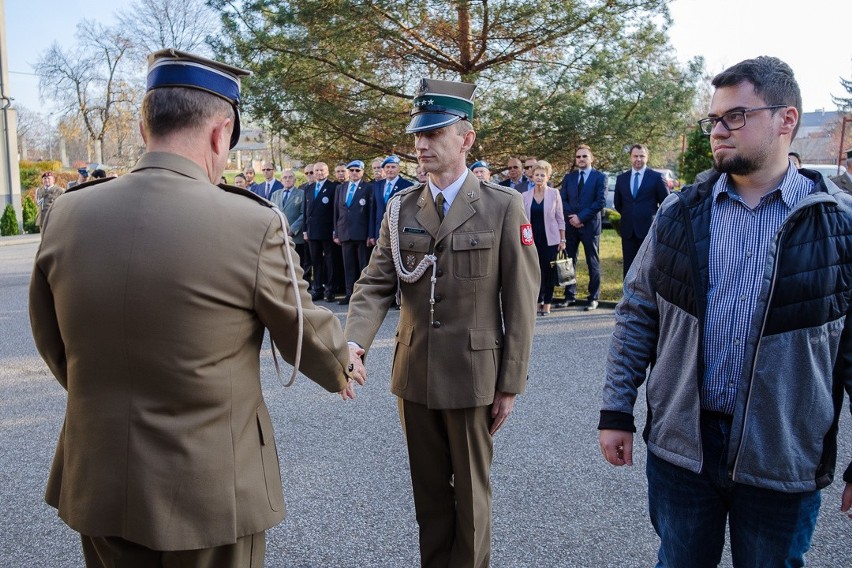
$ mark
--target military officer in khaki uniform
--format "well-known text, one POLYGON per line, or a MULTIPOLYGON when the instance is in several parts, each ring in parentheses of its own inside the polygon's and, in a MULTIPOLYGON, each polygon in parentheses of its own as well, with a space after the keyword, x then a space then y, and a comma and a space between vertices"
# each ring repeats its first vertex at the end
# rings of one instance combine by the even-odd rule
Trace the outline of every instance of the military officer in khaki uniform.
POLYGON ((836 185, 847 192, 852 193, 852 150, 846 151, 846 170, 838 175, 830 178, 836 185))
POLYGON ((259 375, 259 351, 266 328, 288 362, 297 358, 301 344, 301 371, 327 390, 351 396, 346 375, 363 382, 362 367, 351 371, 349 349, 334 315, 311 304, 283 218, 269 203, 240 188, 215 187, 239 134, 239 77, 247 72, 177 51, 165 50, 151 55, 142 124, 147 150, 129 175, 79 186, 54 202, 35 262, 30 289, 30 313, 35 343, 55 377, 67 391, 67 409, 47 487, 46 500, 70 527, 81 533, 86 566, 262 567, 265 548, 264 531, 284 519, 285 510, 272 422, 262 396, 259 375))
POLYGON ((428 182, 403 190, 390 200, 370 262, 357 283, 350 303, 345 332, 353 347, 369 348, 390 306, 399 280, 401 304, 390 390, 399 397, 399 411, 408 449, 417 519, 420 529, 421 566, 478 568, 490 565, 492 437, 510 415, 517 394, 524 392, 533 333, 539 277, 538 261, 519 192, 479 180, 466 168, 466 156, 476 138, 472 126, 474 85, 423 79, 407 131, 414 134, 418 162, 428 173, 428 182))

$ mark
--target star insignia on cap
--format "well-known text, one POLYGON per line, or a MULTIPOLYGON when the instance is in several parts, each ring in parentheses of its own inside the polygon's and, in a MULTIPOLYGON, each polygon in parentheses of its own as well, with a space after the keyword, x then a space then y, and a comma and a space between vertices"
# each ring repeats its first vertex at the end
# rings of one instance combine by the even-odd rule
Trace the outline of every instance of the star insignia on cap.
POLYGON ((433 99, 429 99, 428 103, 429 105, 433 105, 434 104, 434 100, 433 99))

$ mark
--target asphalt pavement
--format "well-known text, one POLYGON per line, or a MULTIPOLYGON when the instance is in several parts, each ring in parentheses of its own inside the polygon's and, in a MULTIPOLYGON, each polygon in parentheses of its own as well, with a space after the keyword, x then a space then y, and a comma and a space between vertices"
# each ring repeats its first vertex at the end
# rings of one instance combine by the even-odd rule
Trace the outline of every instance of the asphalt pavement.
MULTIPOLYGON (((596 427, 606 352, 614 322, 611 308, 588 312, 574 306, 538 320, 527 392, 518 398, 514 414, 495 438, 495 459, 492 471, 494 500, 492 566, 497 568, 592 567, 653 567, 658 543, 646 512, 645 445, 638 440, 633 468, 613 468, 604 462, 598 448, 596 427)), ((267 532, 267 566, 286 568, 385 568, 418 566, 417 536, 405 448, 398 420, 396 399, 388 391, 394 332, 399 312, 390 311, 368 358, 368 385, 358 390, 357 400, 344 403, 301 375, 291 389, 280 386, 267 348, 261 355, 264 392, 274 423, 288 514, 284 522, 267 532)), ((0 567, 66 568, 83 566, 78 537, 43 500, 44 487, 65 408, 65 395, 38 355, 32 341, 27 312, 27 288, 38 237, 0 238, 0 385, 0 567)), ((818 567, 852 566, 852 522, 838 511, 842 484, 837 481, 823 492, 823 505, 807 564, 818 567)), ((852 429, 848 412, 841 419, 839 462, 845 465, 852 455, 852 429)), ((327 304, 343 321, 346 307, 327 304)), ((639 403, 637 424, 644 424, 644 407, 639 403)), ((731 566, 730 555, 726 552, 722 566, 731 566)))

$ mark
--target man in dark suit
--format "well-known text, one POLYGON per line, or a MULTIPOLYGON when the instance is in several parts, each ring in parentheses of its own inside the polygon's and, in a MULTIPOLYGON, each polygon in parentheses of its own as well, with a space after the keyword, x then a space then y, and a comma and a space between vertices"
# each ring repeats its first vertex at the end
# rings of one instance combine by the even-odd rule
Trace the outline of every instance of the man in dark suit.
POLYGON ((333 286, 334 276, 333 239, 335 183, 328 178, 329 172, 327 164, 323 162, 319 162, 313 165, 313 170, 316 181, 305 189, 305 237, 307 241, 312 263, 314 287, 312 296, 312 300, 316 301, 322 299, 329 302, 334 300, 333 286))
POLYGON ((384 180, 373 182, 373 203, 371 211, 371 218, 369 238, 371 246, 375 244, 378 237, 387 202, 394 194, 413 185, 411 181, 399 176, 400 166, 400 158, 395 155, 390 155, 383 160, 382 165, 384 180))
POLYGON ((361 160, 354 160, 347 165, 348 181, 338 184, 334 205, 334 240, 342 249, 345 278, 345 297, 338 302, 339 306, 348 304, 356 281, 369 260, 369 253, 367 242, 369 232, 372 191, 370 184, 363 182, 364 164, 361 160))
MULTIPOLYGON (((601 282, 599 252, 600 238, 602 227, 601 213, 606 204, 606 176, 592 167, 594 159, 591 149, 586 145, 580 145, 575 154, 576 169, 564 177, 560 188, 564 217, 566 221, 565 231, 566 247, 565 252, 573 261, 576 269, 579 245, 582 243, 589 273, 588 297, 589 301, 586 310, 597 309, 601 282)), ((565 304, 570 305, 575 303, 576 283, 566 287, 565 304)))
POLYGON ((275 170, 274 165, 270 162, 265 162, 262 166, 262 171, 264 179, 258 183, 253 184, 250 189, 254 193, 268 200, 272 194, 283 187, 282 183, 275 178, 275 170))
POLYGON ((80 533, 85 561, 90 568, 124 566, 241 567, 264 566, 265 530, 282 521, 285 511, 273 426, 261 389, 259 362, 265 327, 288 363, 302 353, 300 371, 329 391, 348 394, 347 374, 359 373, 361 359, 348 348, 336 316, 313 305, 303 289, 295 284, 299 271, 281 219, 269 203, 240 187, 216 187, 239 134, 239 79, 246 71, 170 49, 152 54, 141 116, 146 152, 129 174, 78 186, 54 204, 36 258, 30 285, 30 316, 35 344, 57 381, 67 390, 67 406, 45 496, 68 526, 80 533), (304 338, 293 332, 304 319, 304 338))
POLYGON ((529 181, 523 172, 523 162, 515 157, 509 159, 507 163, 508 175, 507 179, 503 180, 499 185, 512 188, 522 193, 528 190, 529 186, 529 181))
POLYGON ((661 174, 647 167, 648 149, 644 144, 635 144, 630 148, 631 170, 617 176, 614 197, 614 207, 621 215, 620 231, 622 240, 623 260, 623 274, 626 275, 642 243, 650 228, 658 208, 669 193, 667 185, 661 174))

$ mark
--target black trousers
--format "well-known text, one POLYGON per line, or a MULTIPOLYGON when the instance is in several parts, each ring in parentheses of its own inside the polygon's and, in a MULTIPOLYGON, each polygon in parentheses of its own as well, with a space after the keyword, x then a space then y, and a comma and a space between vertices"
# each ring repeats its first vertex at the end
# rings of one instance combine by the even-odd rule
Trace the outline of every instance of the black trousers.
POLYGON ((628 237, 622 237, 623 265, 623 274, 625 277, 633 262, 644 239, 644 237, 636 237, 635 235, 628 237))
MULTIPOLYGON (((588 292, 590 300, 598 300, 600 295, 601 278, 599 252, 600 235, 583 233, 573 227, 567 226, 565 231, 566 241, 565 255, 572 259, 576 272, 579 246, 582 243, 589 273, 589 281, 588 292)), ((565 287, 565 301, 574 301, 576 297, 576 283, 565 287)))
POLYGON ((318 292, 324 289, 327 296, 332 294, 332 285, 334 274, 334 265, 333 252, 334 242, 330 239, 324 239, 320 240, 310 239, 308 244, 313 272, 314 290, 318 292))
POLYGON ((347 297, 352 296, 354 285, 369 260, 369 251, 365 240, 361 241, 342 241, 342 252, 345 276, 345 293, 347 297))

